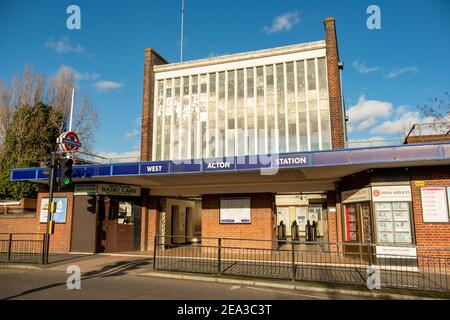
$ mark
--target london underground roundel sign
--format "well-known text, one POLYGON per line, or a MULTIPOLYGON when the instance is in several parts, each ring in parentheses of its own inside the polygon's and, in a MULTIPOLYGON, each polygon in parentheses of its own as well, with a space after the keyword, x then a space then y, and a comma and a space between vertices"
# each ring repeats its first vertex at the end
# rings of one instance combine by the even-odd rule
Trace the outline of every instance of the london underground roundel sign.
POLYGON ((81 145, 78 135, 74 132, 72 131, 68 131, 70 132, 65 132, 60 135, 60 144, 61 148, 65 151, 77 151, 81 145))

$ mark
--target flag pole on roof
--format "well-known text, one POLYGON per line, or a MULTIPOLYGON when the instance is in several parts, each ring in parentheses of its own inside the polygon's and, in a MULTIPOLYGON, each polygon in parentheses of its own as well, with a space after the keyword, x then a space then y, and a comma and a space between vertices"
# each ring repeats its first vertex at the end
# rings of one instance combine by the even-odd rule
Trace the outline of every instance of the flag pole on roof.
POLYGON ((183 38, 184 20, 184 0, 182 0, 181 9, 181 33, 180 50, 180 62, 184 61, 183 60, 183 38))

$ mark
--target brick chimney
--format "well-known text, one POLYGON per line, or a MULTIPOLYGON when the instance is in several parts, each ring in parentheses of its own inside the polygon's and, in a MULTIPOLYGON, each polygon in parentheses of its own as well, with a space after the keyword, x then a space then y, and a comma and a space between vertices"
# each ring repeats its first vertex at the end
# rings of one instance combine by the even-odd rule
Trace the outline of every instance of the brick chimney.
POLYGON ((154 66, 156 65, 169 63, 165 59, 158 54, 154 49, 148 48, 145 49, 144 68, 143 98, 142 107, 142 119, 141 142, 141 161, 148 161, 152 160, 152 148, 154 104, 154 95, 155 85, 154 66))
POLYGON ((339 149, 345 147, 344 121, 344 117, 342 105, 341 94, 340 74, 339 67, 339 58, 335 22, 335 18, 325 18, 324 21, 326 36, 326 54, 328 78, 330 112, 331 134, 332 149, 339 149))

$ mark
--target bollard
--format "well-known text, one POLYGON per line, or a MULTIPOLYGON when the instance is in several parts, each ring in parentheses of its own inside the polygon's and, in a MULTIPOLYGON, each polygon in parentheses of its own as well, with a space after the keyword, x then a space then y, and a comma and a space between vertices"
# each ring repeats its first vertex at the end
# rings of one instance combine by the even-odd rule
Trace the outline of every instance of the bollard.
POLYGON ((9 234, 8 250, 8 258, 7 258, 8 260, 6 261, 10 262, 11 260, 12 243, 12 239, 13 235, 11 234, 9 234))
POLYGON ((295 257, 295 242, 293 241, 291 241, 291 250, 292 268, 292 281, 295 281, 296 272, 295 257))

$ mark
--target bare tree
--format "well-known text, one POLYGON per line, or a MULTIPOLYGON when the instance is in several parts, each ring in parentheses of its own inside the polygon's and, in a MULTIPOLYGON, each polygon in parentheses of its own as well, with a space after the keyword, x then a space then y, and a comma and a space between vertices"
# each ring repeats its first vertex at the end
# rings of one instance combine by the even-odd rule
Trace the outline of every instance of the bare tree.
POLYGON ((450 133, 450 96, 448 92, 444 92, 444 98, 430 98, 429 103, 418 107, 420 111, 425 117, 434 120, 430 127, 437 133, 442 133, 446 134, 450 133))
MULTIPOLYGON (((52 111, 48 120, 48 126, 58 126, 60 134, 68 129, 72 94, 72 89, 77 88, 72 69, 63 66, 58 70, 57 74, 50 78, 47 84, 44 76, 34 71, 32 67, 26 65, 22 78, 18 75, 13 78, 10 85, 4 82, 0 82, 0 151, 5 141, 5 136, 13 115, 21 108, 25 106, 31 108, 43 104, 51 107, 52 111)), ((97 128, 98 115, 95 108, 90 102, 87 96, 81 99, 79 103, 76 102, 73 123, 73 128, 79 135, 83 143, 82 149, 86 151, 91 151, 94 143, 94 134, 97 128)), ((17 132, 13 133, 18 137, 23 136, 27 130, 41 130, 44 128, 33 128, 33 123, 28 123, 29 119, 25 118, 20 120, 20 125, 16 124, 17 132)), ((35 155, 29 154, 26 158, 32 157, 35 155)), ((33 110, 38 112, 38 109, 33 110)))

